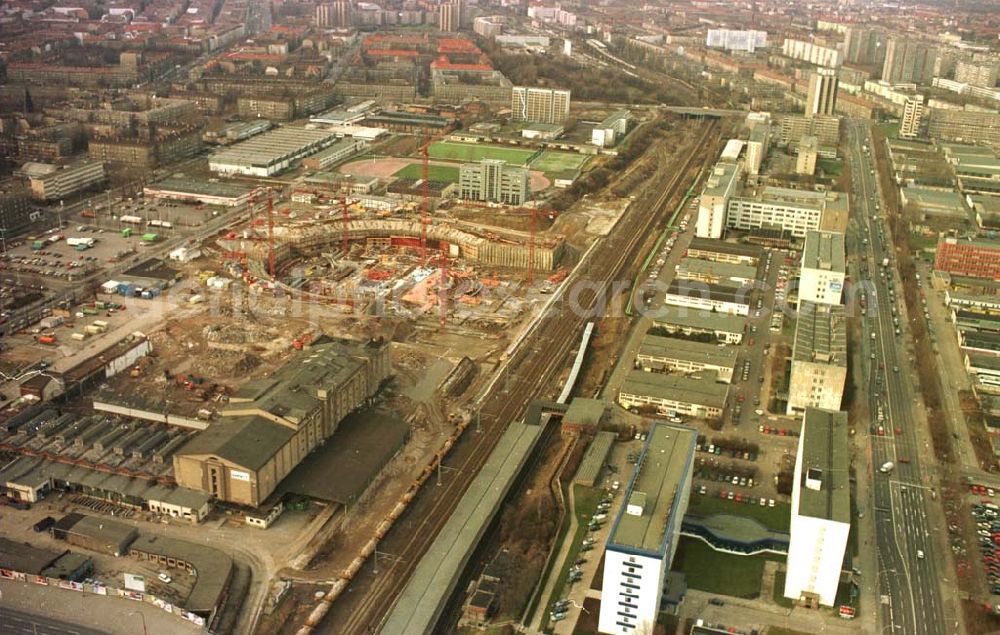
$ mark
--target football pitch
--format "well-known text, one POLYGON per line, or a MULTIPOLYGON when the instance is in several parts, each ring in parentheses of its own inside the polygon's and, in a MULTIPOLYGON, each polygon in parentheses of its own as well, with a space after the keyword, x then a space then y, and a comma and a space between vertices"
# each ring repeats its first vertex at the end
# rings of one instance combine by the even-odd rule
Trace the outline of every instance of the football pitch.
MULTIPOLYGON (((455 183, 459 181, 459 168, 450 166, 436 165, 428 165, 428 180, 433 181, 455 183)), ((423 178, 423 166, 419 163, 412 163, 397 171, 393 176, 400 178, 418 180, 423 178)))
POLYGON ((524 165, 535 151, 469 143, 439 142, 429 146, 428 153, 431 158, 438 159, 468 162, 490 159, 503 160, 511 164, 520 166, 524 165))
POLYGON ((556 174, 567 171, 574 171, 578 169, 587 161, 588 157, 583 155, 567 152, 549 151, 547 150, 531 163, 531 169, 543 172, 547 174, 556 174))

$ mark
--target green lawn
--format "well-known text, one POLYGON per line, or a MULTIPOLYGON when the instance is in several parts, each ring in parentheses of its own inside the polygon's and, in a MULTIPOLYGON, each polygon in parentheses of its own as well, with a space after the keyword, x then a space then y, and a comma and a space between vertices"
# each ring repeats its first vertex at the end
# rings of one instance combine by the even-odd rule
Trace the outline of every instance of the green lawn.
POLYGON ((672 569, 685 573, 688 587, 711 593, 743 598, 757 598, 761 591, 761 580, 765 562, 770 559, 777 560, 777 556, 770 555, 740 556, 717 552, 700 540, 682 536, 679 542, 672 569))
MULTIPOLYGON (((455 183, 459 181, 459 168, 457 167, 438 165, 428 165, 428 179, 432 181, 455 183)), ((418 163, 416 164, 411 164, 397 171, 393 176, 400 178, 419 180, 423 178, 423 165, 418 163)))
POLYGON ((531 163, 531 169, 540 171, 547 174, 557 174, 562 172, 576 170, 583 166, 589 157, 575 153, 552 151, 547 150, 531 163))
POLYGON ((789 531, 790 519, 790 504, 777 502, 774 508, 735 502, 708 495, 691 495, 687 514, 706 517, 716 514, 729 514, 735 516, 747 517, 756 520, 769 529, 780 531, 789 531))
POLYGON ((796 605, 794 601, 784 596, 784 588, 786 580, 786 572, 782 571, 778 571, 775 575, 775 579, 772 598, 775 603, 785 608, 792 608, 796 605))
POLYGON ((428 153, 431 158, 469 162, 485 159, 494 159, 503 160, 514 165, 523 165, 534 155, 534 151, 492 145, 450 142, 437 142, 428 147, 428 153))
POLYGON ((843 163, 839 160, 822 158, 817 161, 817 167, 828 177, 836 177, 841 174, 843 167, 843 163))

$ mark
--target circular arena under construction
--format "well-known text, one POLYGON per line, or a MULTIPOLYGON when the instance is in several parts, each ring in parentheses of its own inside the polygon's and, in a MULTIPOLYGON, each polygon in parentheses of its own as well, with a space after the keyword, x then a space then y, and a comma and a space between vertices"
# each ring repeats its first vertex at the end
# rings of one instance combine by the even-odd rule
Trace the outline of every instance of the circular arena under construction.
POLYGON ((557 276, 567 245, 562 235, 538 234, 456 220, 439 220, 425 224, 418 218, 364 218, 301 220, 282 218, 272 228, 258 224, 238 235, 232 233, 218 242, 231 261, 240 261, 247 275, 288 291, 305 294, 317 300, 349 304, 393 294, 408 300, 422 312, 436 305, 444 307, 452 298, 459 303, 474 304, 474 298, 483 287, 497 286, 503 277, 521 282, 527 272, 557 276))

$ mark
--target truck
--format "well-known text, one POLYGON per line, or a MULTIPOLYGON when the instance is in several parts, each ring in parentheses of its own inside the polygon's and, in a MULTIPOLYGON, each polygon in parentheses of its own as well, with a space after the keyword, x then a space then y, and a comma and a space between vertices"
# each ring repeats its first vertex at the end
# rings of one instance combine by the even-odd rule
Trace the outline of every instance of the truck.
POLYGON ((45 246, 45 241, 41 240, 34 240, 31 244, 31 250, 36 251, 42 250, 45 246))
POLYGON ((888 474, 892 472, 894 468, 894 463, 890 461, 883 464, 880 468, 880 472, 884 474, 888 474))
POLYGON ((138 216, 130 215, 123 215, 118 219, 123 223, 133 224, 138 225, 143 223, 142 218, 138 216))
POLYGON ((82 246, 86 249, 94 246, 95 239, 91 237, 71 237, 66 239, 66 244, 74 248, 82 246))

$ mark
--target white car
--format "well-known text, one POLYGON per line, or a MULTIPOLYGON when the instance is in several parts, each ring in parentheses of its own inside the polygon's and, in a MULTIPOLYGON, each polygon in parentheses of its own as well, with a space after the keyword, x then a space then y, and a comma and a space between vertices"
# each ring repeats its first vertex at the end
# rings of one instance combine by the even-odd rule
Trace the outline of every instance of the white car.
POLYGON ((172 578, 167 574, 164 572, 160 572, 157 577, 162 582, 166 584, 170 584, 172 582, 172 578))

